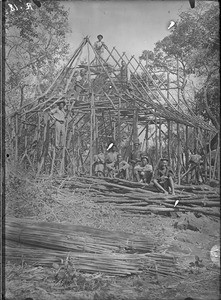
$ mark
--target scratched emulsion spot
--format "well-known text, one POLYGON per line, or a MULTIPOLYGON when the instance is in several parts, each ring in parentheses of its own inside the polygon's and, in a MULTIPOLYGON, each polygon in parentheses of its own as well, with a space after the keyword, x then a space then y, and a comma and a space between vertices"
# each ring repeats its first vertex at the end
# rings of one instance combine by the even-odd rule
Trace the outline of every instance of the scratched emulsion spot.
POLYGON ((171 20, 168 27, 168 30, 172 28, 175 24, 176 23, 172 20, 171 20))
POLYGON ((210 257, 213 263, 219 267, 220 267, 220 247, 219 245, 215 245, 211 248, 210 253, 210 257))

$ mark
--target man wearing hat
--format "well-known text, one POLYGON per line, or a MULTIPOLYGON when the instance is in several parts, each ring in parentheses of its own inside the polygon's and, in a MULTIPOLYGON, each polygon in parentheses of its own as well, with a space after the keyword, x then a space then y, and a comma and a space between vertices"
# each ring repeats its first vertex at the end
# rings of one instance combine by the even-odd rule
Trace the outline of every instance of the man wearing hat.
POLYGON ((115 163, 115 177, 122 179, 126 179, 127 180, 129 179, 129 175, 128 173, 130 165, 124 160, 123 159, 121 154, 119 153, 117 156, 117 161, 115 163))
POLYGON ((110 143, 110 144, 107 149, 107 154, 105 160, 107 172, 109 177, 114 177, 115 169, 115 164, 117 160, 118 153, 116 147, 114 143, 110 143))
POLYGON ((66 114, 64 108, 65 104, 66 104, 64 100, 60 100, 62 101, 57 102, 57 107, 51 110, 51 113, 52 117, 55 121, 55 142, 56 148, 59 148, 60 144, 60 142, 63 147, 65 144, 65 124, 66 114))
POLYGON ((141 161, 142 151, 140 149, 140 144, 139 139, 135 139, 134 142, 134 148, 130 155, 129 160, 130 165, 131 163, 131 167, 134 179, 136 178, 134 171, 134 168, 139 165, 139 164, 141 161))
POLYGON ((153 182, 157 189, 166 194, 168 194, 170 190, 173 196, 175 194, 174 189, 174 182, 173 180, 174 174, 172 170, 168 165, 168 159, 164 158, 163 157, 160 161, 159 166, 156 170, 153 182))
POLYGON ((152 178, 153 172, 152 164, 151 166, 149 163, 149 159, 146 155, 142 155, 141 160, 141 161, 140 165, 135 166, 134 171, 136 179, 139 182, 141 182, 149 184, 152 178))

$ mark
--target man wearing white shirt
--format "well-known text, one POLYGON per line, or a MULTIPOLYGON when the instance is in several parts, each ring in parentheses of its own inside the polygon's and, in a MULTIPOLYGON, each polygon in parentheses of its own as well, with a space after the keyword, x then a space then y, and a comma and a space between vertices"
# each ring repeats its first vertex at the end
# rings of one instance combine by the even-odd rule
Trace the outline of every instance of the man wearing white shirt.
MULTIPOLYGON (((97 37, 98 41, 97 40, 94 44, 94 48, 98 55, 103 61, 104 63, 103 52, 104 54, 104 49, 107 49, 107 47, 104 42, 102 42, 103 37, 100 33, 97 37)), ((95 57, 94 61, 92 63, 96 65, 100 64, 99 63, 98 59, 95 57)))
POLYGON ((65 123, 66 113, 64 109, 65 103, 65 101, 61 101, 56 104, 59 106, 51 110, 51 115, 52 113, 54 120, 55 118, 55 142, 56 148, 59 148, 61 142, 62 148, 65 144, 65 123))

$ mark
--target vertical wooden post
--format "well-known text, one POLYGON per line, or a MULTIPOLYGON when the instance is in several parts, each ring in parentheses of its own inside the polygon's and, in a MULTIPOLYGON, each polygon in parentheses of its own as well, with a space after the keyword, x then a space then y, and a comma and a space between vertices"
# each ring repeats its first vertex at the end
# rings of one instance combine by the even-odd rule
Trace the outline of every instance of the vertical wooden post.
POLYGON ((118 149, 122 148, 121 147, 121 122, 120 115, 121 103, 121 99, 119 96, 118 103, 118 135, 117 133, 118 139, 118 149))
MULTIPOLYGON (((167 123, 168 125, 168 152, 167 150, 168 154, 168 162, 170 166, 171 164, 171 123, 168 119, 167 123)), ((170 95, 169 90, 170 86, 170 82, 169 71, 167 71, 167 98, 169 101, 170 95)))
MULTIPOLYGON (((178 183, 180 186, 181 180, 181 142, 180 129, 180 125, 181 124, 177 123, 177 130, 178 148, 178 152, 177 167, 178 183)), ((179 74, 179 65, 178 56, 177 59, 177 94, 178 106, 178 110, 180 110, 180 94, 179 79, 180 81, 179 74)))
POLYGON ((167 122, 168 126, 168 152, 167 150, 168 154, 168 162, 170 166, 171 164, 171 122, 169 121, 167 122))
POLYGON ((218 154, 217 152, 218 157, 217 162, 217 171, 218 177, 217 178, 219 182, 220 180, 220 133, 218 133, 218 139, 217 144, 218 142, 217 148, 218 154))
POLYGON ((90 64, 90 57, 89 44, 87 41, 88 62, 88 74, 89 90, 91 93, 91 112, 90 121, 91 125, 90 140, 90 176, 92 176, 93 168, 93 157, 94 153, 93 148, 94 144, 94 140, 95 122, 95 113, 94 100, 94 96, 93 92, 91 88, 91 81, 90 64))
POLYGON ((138 137, 138 109, 136 109, 134 110, 133 125, 133 138, 135 141, 138 137))
POLYGON ((155 163, 159 162, 158 161, 158 133, 157 135, 158 131, 157 122, 157 117, 155 117, 155 141, 156 155, 155 157, 156 161, 155 163))
POLYGON ((145 135, 146 145, 145 150, 147 154, 148 152, 149 144, 148 135, 149 131, 148 133, 149 129, 149 123, 147 123, 146 126, 146 130, 145 135))
POLYGON ((98 119, 95 113, 95 121, 94 119, 95 123, 95 146, 94 149, 96 154, 98 150, 98 119))
POLYGON ((160 117, 159 119, 159 154, 161 159, 162 155, 162 137, 161 128, 162 122, 160 117))
MULTIPOLYGON (((186 139, 185 143, 186 141, 185 145, 186 143, 185 147, 186 145, 185 150, 185 157, 186 161, 185 165, 186 171, 187 171, 189 164, 189 155, 188 151, 189 147, 188 140, 188 127, 186 124, 185 130, 186 128, 185 133, 185 139, 186 139)), ((189 179, 189 175, 187 174, 186 179, 188 184, 189 179)))
POLYGON ((209 134, 209 181, 211 181, 212 177, 212 172, 211 159, 212 161, 211 152, 211 131, 209 134))
POLYGON ((17 163, 18 159, 18 134, 19 130, 18 125, 18 115, 16 112, 15 119, 15 160, 17 163))

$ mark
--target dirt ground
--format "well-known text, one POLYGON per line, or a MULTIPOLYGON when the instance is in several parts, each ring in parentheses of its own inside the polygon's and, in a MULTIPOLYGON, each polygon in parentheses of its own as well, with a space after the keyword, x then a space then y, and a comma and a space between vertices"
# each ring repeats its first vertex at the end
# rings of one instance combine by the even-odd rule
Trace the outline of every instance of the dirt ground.
POLYGON ((91 274, 77 273, 74 280, 65 283, 56 279, 54 266, 46 268, 23 265, 16 265, 10 262, 6 262, 5 271, 6 299, 23 300, 30 297, 34 300, 40 299, 45 300, 53 299, 68 300, 127 300, 152 300, 165 299, 183 300, 187 297, 197 300, 219 300, 220 268, 210 260, 210 251, 213 246, 220 244, 220 223, 218 218, 190 213, 180 213, 174 216, 168 216, 153 214, 142 215, 125 213, 109 203, 95 203, 96 195, 86 190, 74 191, 52 187, 50 182, 31 183, 30 181, 22 181, 14 178, 6 192, 6 216, 12 216, 20 218, 26 217, 35 220, 62 222, 89 226, 95 228, 106 229, 114 231, 122 231, 156 237, 161 241, 159 251, 172 254, 178 257, 178 264, 183 270, 183 279, 171 277, 153 276, 146 274, 124 277, 107 276, 103 274, 91 274), (195 230, 186 229, 179 225, 188 220, 195 230))

